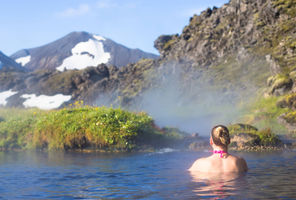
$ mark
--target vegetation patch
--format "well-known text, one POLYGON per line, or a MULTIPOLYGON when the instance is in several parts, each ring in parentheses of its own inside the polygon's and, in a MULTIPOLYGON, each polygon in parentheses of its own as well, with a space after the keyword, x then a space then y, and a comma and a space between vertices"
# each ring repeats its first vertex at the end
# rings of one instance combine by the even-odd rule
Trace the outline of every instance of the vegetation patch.
POLYGON ((274 132, 278 134, 284 134, 288 132, 286 128, 281 124, 278 121, 278 117, 288 111, 288 108, 284 108, 280 107, 277 106, 277 102, 282 98, 273 96, 268 97, 264 97, 260 96, 252 100, 248 105, 244 105, 244 108, 242 108, 242 116, 243 116, 240 120, 244 122, 244 123, 251 124, 259 128, 260 129, 264 129, 269 128, 274 132))
POLYGON ((173 39, 169 40, 169 41, 165 43, 163 48, 165 51, 170 50, 172 46, 176 41, 175 39, 173 39))
POLYGON ((234 125, 229 125, 228 127, 230 134, 233 138, 231 146, 239 146, 242 148, 246 147, 259 146, 280 146, 282 143, 278 136, 274 134, 271 130, 271 129, 267 128, 260 130, 259 131, 256 127, 246 124, 232 124, 234 125))
POLYGON ((269 93, 272 94, 277 94, 278 92, 277 93, 278 89, 282 93, 289 91, 292 87, 293 86, 293 82, 288 75, 279 74, 277 75, 268 79, 268 83, 271 87, 269 93))
POLYGON ((95 107, 83 106, 81 101, 71 107, 58 110, 47 111, 18 109, 0 109, 0 116, 3 120, 0 123, 0 148, 4 150, 11 149, 29 149, 60 150, 91 149, 97 150, 110 151, 125 151, 138 150, 144 147, 156 148, 171 144, 183 137, 181 132, 179 132, 174 129, 162 129, 156 126, 152 118, 143 112, 137 113, 129 112, 119 108, 95 107))
POLYGON ((285 121, 291 124, 296 124, 296 111, 291 111, 286 113, 281 117, 285 120, 285 121))
POLYGON ((281 98, 277 103, 277 106, 281 108, 289 108, 295 110, 296 108, 296 93, 290 93, 292 94, 288 94, 282 97, 281 98))
POLYGON ((296 16, 296 12, 295 1, 293 0, 273 0, 273 4, 279 11, 284 13, 292 17, 295 17, 296 16))

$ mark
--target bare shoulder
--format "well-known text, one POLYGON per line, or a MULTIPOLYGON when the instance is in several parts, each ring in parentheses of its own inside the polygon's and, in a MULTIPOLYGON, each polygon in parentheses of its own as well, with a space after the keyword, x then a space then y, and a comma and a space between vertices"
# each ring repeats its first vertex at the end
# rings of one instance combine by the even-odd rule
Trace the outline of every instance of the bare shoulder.
POLYGON ((242 171, 247 171, 248 169, 247 163, 246 162, 244 158, 236 156, 236 163, 238 166, 241 172, 242 171))
POLYGON ((188 170, 191 171, 202 171, 206 162, 206 158, 201 158, 197 160, 196 160, 188 170))

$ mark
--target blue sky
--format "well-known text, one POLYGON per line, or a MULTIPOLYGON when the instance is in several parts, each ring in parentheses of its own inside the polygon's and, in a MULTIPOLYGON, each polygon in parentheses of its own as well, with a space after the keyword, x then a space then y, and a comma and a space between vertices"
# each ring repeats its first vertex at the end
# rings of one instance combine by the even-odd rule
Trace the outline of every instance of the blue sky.
POLYGON ((24 48, 32 48, 46 44, 60 38, 73 31, 85 31, 101 35, 131 48, 139 48, 147 52, 157 53, 153 46, 154 39, 163 34, 170 34, 181 33, 184 26, 188 25, 190 17, 209 7, 215 6, 219 7, 228 2, 228 0, 211 0, 207 1, 201 0, 53 0, 49 1, 37 0, 0 0, 0 22, 1 26, 0 37, 0 51, 8 55, 24 48))

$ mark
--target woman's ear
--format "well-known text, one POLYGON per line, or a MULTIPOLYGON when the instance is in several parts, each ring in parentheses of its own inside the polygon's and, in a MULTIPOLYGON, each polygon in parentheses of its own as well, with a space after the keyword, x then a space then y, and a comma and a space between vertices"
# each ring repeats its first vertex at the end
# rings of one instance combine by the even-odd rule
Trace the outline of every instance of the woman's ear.
POLYGON ((210 145, 213 145, 213 141, 211 136, 210 139, 210 145))

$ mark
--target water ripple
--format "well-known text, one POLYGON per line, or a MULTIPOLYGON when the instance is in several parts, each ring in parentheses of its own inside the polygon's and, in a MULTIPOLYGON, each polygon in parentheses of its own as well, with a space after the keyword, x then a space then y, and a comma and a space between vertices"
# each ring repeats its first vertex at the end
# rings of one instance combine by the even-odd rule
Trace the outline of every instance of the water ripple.
POLYGON ((255 199, 293 199, 296 195, 295 189, 296 171, 295 167, 296 161, 296 152, 278 153, 241 153, 241 156, 245 157, 249 166, 249 172, 243 175, 229 180, 221 179, 211 179, 195 180, 186 170, 196 158, 210 154, 206 152, 182 152, 173 151, 164 153, 108 154, 52 153, 31 153, 17 152, 3 153, 0 158, 0 199, 123 199, 194 199, 198 198, 217 199, 255 199))

